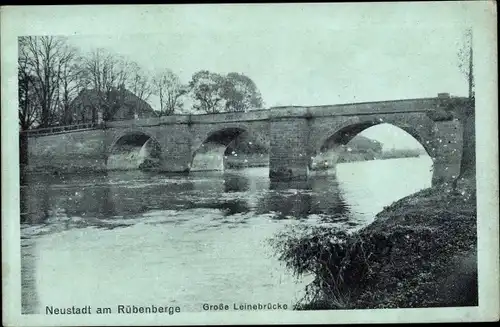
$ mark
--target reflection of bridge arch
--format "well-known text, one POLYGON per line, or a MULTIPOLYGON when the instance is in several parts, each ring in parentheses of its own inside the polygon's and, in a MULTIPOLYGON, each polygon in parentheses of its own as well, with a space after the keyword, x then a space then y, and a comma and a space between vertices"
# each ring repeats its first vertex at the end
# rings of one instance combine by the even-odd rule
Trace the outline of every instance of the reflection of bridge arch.
POLYGON ((259 214, 272 212, 276 214, 279 219, 287 219, 291 217, 302 218, 306 218, 312 215, 319 215, 320 219, 324 222, 344 221, 352 219, 352 214, 351 209, 347 203, 345 196, 334 174, 327 179, 313 176, 307 180, 297 181, 271 181, 270 186, 270 191, 265 193, 259 200, 259 204, 257 210, 259 214))

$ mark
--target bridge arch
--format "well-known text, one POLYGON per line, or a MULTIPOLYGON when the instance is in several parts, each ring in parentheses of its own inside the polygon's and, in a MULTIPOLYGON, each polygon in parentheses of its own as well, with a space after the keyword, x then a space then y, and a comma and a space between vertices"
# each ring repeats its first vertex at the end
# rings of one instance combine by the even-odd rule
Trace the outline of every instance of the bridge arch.
POLYGON ((106 165, 109 170, 117 169, 121 170, 142 169, 149 169, 159 167, 161 163, 162 151, 160 142, 153 136, 148 133, 138 130, 130 130, 116 136, 108 148, 106 159, 106 165))
MULTIPOLYGON (((449 127, 443 128, 439 123, 434 121, 424 114, 418 113, 415 114, 378 116, 372 115, 365 117, 352 117, 348 119, 344 119, 335 126, 322 128, 315 139, 311 139, 311 146, 309 160, 309 169, 316 167, 319 162, 324 162, 322 157, 317 158, 318 153, 326 157, 325 168, 330 167, 336 163, 340 156, 332 155, 332 152, 326 152, 327 149, 336 151, 336 146, 345 145, 357 135, 363 131, 371 127, 382 124, 387 124, 398 128, 405 132, 421 145, 432 161, 432 183, 438 183, 444 180, 455 177, 458 173, 459 167, 459 162, 455 159, 459 157, 459 153, 461 150, 461 141, 456 137, 455 132, 456 127, 452 127, 453 134, 449 127)), ((450 122, 450 126, 455 124, 450 122)))
MULTIPOLYGON (((229 125, 219 126, 211 129, 198 138, 192 146, 191 167, 191 171, 204 170, 224 170, 224 161, 225 153, 231 143, 238 139, 238 137, 245 135, 262 140, 263 136, 252 128, 251 128, 244 124, 227 124, 229 125)), ((238 155, 233 152, 234 157, 238 155)))
POLYGON ((312 157, 320 153, 330 144, 339 146, 346 144, 356 136, 368 128, 382 124, 388 124, 398 128, 404 131, 413 137, 417 142, 421 144, 430 157, 434 158, 436 153, 434 132, 434 122, 426 116, 422 115, 413 119, 412 121, 406 118, 402 119, 398 117, 369 117, 362 119, 355 117, 344 121, 336 126, 325 128, 313 142, 310 152, 312 157))

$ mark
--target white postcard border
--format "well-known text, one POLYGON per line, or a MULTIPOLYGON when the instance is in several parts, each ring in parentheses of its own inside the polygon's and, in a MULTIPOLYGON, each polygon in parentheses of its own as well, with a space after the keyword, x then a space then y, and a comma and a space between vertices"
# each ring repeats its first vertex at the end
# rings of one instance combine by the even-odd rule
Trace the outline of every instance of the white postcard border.
MULTIPOLYGON (((1 47, 2 109, 1 113, 2 171, 2 275, 3 297, 3 323, 8 326, 65 325, 144 325, 251 324, 302 323, 315 324, 405 322, 479 321, 498 319, 499 305, 499 279, 498 154, 497 132, 498 128, 496 16, 496 5, 489 1, 480 2, 414 3, 374 4, 332 4, 310 5, 297 4, 279 5, 274 4, 246 6, 242 5, 226 6, 222 9, 235 11, 254 10, 255 6, 266 6, 270 9, 294 11, 306 6, 309 11, 314 5, 318 11, 323 6, 336 6, 347 13, 359 10, 421 10, 420 14, 432 11, 456 13, 458 18, 465 14, 473 26, 474 38, 476 77, 476 134, 477 150, 479 303, 479 307, 442 308, 317 311, 305 311, 287 312, 280 311, 238 312, 185 312, 171 316, 165 315, 54 316, 40 315, 21 315, 20 267, 19 184, 17 96, 17 37, 21 35, 64 34, 74 35, 91 32, 97 34, 134 32, 149 33, 158 33, 171 26, 171 20, 159 17, 169 17, 171 8, 167 6, 89 6, 1 7, 1 47), (113 22, 108 17, 121 17, 113 22)), ((202 16, 211 12, 215 5, 187 5, 183 10, 197 6, 196 14, 202 16)))

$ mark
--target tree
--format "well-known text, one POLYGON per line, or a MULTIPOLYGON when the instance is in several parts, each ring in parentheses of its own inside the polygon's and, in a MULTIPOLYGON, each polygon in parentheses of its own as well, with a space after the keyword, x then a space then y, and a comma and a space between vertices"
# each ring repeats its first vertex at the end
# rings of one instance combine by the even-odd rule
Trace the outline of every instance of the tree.
POLYGON ((225 79, 223 96, 226 100, 226 111, 232 112, 243 111, 262 108, 263 104, 261 95, 254 82, 248 77, 243 74, 233 73, 228 74, 225 79))
POLYGON ((92 121, 96 123, 97 117, 97 108, 102 108, 104 120, 111 120, 119 109, 124 105, 126 93, 125 88, 128 80, 130 63, 124 59, 116 56, 113 56, 102 49, 96 49, 89 54, 84 60, 84 71, 85 87, 93 90, 97 96, 97 103, 92 104, 92 121))
POLYGON ((32 127, 35 122, 39 118, 40 110, 34 89, 33 83, 35 83, 35 78, 32 74, 32 71, 27 58, 26 47, 22 44, 25 40, 20 37, 19 42, 18 71, 18 98, 19 122, 21 130, 26 130, 32 127))
MULTIPOLYGON (((459 119, 461 120, 463 128, 463 148, 460 172, 457 181, 461 179, 466 179, 475 180, 475 166, 476 162, 475 153, 475 86, 473 66, 473 47, 472 30, 468 28, 464 33, 464 41, 458 51, 459 68, 464 75, 467 81, 469 90, 469 97, 465 107, 459 114, 459 119)), ((475 183, 470 183, 474 185, 475 187, 475 183)))
POLYGON ((472 44, 473 40, 472 35, 472 31, 469 27, 464 33, 462 44, 458 51, 458 65, 460 70, 464 75, 467 81, 469 90, 469 99, 473 99, 475 91, 475 84, 473 68, 473 48, 472 44))
MULTIPOLYGON (((140 67, 136 62, 130 62, 128 67, 129 75, 127 79, 126 89, 128 89, 141 100, 147 102, 153 92, 153 84, 151 75, 140 67)), ((137 114, 137 106, 130 106, 129 109, 131 115, 137 114)))
MULTIPOLYGON (((96 49, 86 56, 84 60, 84 70, 85 88, 90 89, 93 95, 90 100, 94 102, 91 107, 92 113, 92 121, 95 122, 97 118, 97 107, 102 110, 104 120, 109 120, 113 119, 118 111, 126 106, 126 102, 131 99, 131 93, 141 100, 147 102, 153 92, 153 84, 150 74, 137 64, 122 57, 108 52, 103 49, 96 49)), ((136 106, 132 105, 128 105, 130 114, 135 114, 136 106)))
POLYGON ((224 94, 225 78, 221 75, 204 70, 196 72, 189 83, 189 87, 192 93, 195 102, 193 106, 195 110, 202 111, 208 113, 218 113, 223 111, 226 105, 226 101, 223 95, 224 94))
POLYGON ((169 70, 166 70, 156 75, 153 81, 154 90, 155 94, 159 96, 160 100, 160 116, 165 115, 170 115, 182 107, 181 96, 187 92, 187 88, 181 84, 179 77, 169 70))
POLYGON ((31 85, 34 81, 34 77, 28 74, 19 69, 18 76, 18 93, 19 115, 19 122, 21 130, 26 130, 32 127, 39 117, 40 110, 36 96, 31 85))
POLYGON ((68 57, 61 67, 60 82, 60 91, 61 123, 65 125, 69 125, 73 123, 73 113, 71 110, 71 103, 72 101, 84 87, 83 74, 82 67, 78 64, 82 59, 75 48, 68 47, 66 51, 68 57))
POLYGON ((129 65, 129 69, 130 77, 129 75, 127 86, 129 90, 142 100, 147 101, 153 92, 153 85, 151 76, 145 71, 135 62, 131 62, 129 65))
POLYGON ((31 85, 36 97, 40 111, 39 118, 41 127, 47 127, 58 120, 57 113, 59 105, 60 87, 62 67, 66 65, 72 58, 74 50, 66 46, 66 38, 54 36, 27 36, 19 38, 19 61, 23 66, 23 76, 28 77, 24 72, 28 73, 32 82, 24 85, 31 85))

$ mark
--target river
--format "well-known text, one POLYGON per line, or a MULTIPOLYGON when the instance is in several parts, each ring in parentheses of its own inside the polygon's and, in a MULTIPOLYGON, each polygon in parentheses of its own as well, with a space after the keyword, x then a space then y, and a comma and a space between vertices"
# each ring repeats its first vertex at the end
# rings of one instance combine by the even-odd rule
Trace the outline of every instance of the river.
POLYGON ((30 175, 26 177, 27 185, 21 187, 21 203, 22 305, 23 313, 43 313, 46 306, 66 307, 87 305, 116 308, 117 304, 152 305, 179 305, 182 311, 201 311, 203 303, 276 303, 287 304, 289 310, 302 296, 309 277, 296 278, 278 261, 269 244, 269 239, 291 224, 335 224, 344 228, 358 228, 371 222, 375 214, 396 200, 431 185, 432 161, 428 156, 417 158, 395 159, 338 164, 334 172, 318 173, 306 182, 270 183, 267 168, 252 168, 219 172, 201 172, 188 175, 174 175, 132 171, 117 171, 99 174, 50 176, 30 175))

